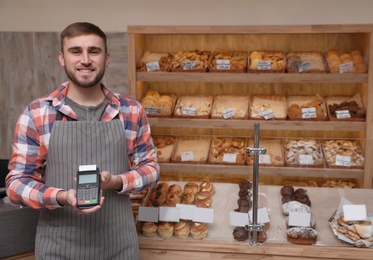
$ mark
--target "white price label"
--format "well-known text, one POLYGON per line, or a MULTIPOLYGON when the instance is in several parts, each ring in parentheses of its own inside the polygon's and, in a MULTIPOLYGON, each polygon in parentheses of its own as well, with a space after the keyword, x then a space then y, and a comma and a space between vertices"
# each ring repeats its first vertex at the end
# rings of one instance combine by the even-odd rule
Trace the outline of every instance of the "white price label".
POLYGON ((351 158, 350 156, 346 156, 338 155, 336 156, 336 160, 335 164, 339 166, 351 166, 351 158))
POLYGON ((306 62, 301 63, 298 68, 299 73, 306 71, 310 68, 311 64, 311 63, 310 61, 306 61, 306 62))
POLYGON ((154 115, 158 115, 159 113, 158 108, 150 107, 146 107, 145 109, 147 114, 154 115))
POLYGON ((230 68, 230 60, 227 60, 220 59, 216 60, 216 65, 218 70, 229 70, 230 68))
POLYGON ((184 107, 182 110, 182 114, 184 115, 188 115, 195 116, 196 112, 196 108, 192 107, 184 107))
POLYGON ((335 111, 337 119, 338 118, 350 118, 351 116, 349 110, 338 110, 340 111, 335 111))
POLYGON ((153 61, 155 62, 146 63, 146 68, 148 72, 155 71, 161 70, 160 69, 159 62, 157 61, 153 61))
POLYGON ((299 163, 302 165, 310 165, 314 164, 313 156, 312 155, 300 154, 299 157, 299 163))
POLYGON ((194 61, 186 61, 182 63, 183 70, 187 70, 195 68, 196 66, 194 61))
POLYGON ((258 64, 257 69, 260 70, 270 70, 271 68, 271 61, 259 61, 258 64))
POLYGON ((229 109, 225 109, 221 111, 222 114, 224 119, 228 119, 229 118, 234 117, 235 114, 233 109, 231 108, 227 108, 229 109))
POLYGON ((235 163, 237 158, 237 154, 225 153, 223 156, 223 157, 222 161, 224 162, 235 163))
POLYGON ((264 111, 263 110, 260 114, 262 115, 260 116, 263 116, 265 120, 267 120, 275 117, 275 115, 273 111, 271 110, 273 109, 268 109, 264 111))
POLYGON ((342 64, 339 66, 339 70, 340 74, 347 73, 353 70, 353 62, 351 62, 353 61, 342 64))
POLYGON ((259 154, 259 164, 271 164, 271 158, 269 154, 259 154))
POLYGON ((315 107, 312 107, 308 108, 302 108, 302 118, 316 118, 316 109, 315 107))
POLYGON ((192 161, 194 160, 194 156, 193 151, 188 151, 186 152, 182 152, 181 155, 181 160, 184 161, 192 161))

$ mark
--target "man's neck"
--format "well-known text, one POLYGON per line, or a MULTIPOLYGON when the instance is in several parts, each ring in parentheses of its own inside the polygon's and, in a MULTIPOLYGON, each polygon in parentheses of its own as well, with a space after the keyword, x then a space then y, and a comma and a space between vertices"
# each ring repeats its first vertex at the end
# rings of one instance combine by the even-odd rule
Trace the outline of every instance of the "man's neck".
POLYGON ((70 83, 67 95, 70 99, 79 104, 85 106, 95 106, 101 103, 105 97, 101 87, 101 84, 88 88, 79 87, 75 86, 70 83))

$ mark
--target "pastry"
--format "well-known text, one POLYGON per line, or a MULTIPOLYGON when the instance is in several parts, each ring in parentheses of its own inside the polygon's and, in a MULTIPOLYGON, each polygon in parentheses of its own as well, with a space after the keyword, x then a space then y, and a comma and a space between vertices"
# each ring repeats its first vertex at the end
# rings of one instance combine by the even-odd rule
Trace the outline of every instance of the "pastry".
POLYGON ((214 98, 213 105, 211 113, 211 118, 222 118, 227 119, 231 118, 236 119, 244 119, 248 118, 248 115, 250 99, 249 95, 244 96, 228 95, 219 95, 214 98))
POLYGON ((165 193, 167 192, 169 185, 165 182, 158 182, 154 189, 154 191, 161 191, 165 193))
POLYGON ((191 229, 190 225, 187 222, 183 221, 179 221, 181 222, 175 223, 174 228, 174 233, 177 238, 185 238, 189 237, 191 229))
POLYGON ((312 120, 319 119, 326 120, 326 111, 325 107, 324 100, 320 95, 316 94, 314 97, 313 95, 307 96, 299 96, 291 95, 287 97, 287 115, 290 120, 300 120, 304 119, 308 120, 312 120), (304 113, 305 109, 311 109, 315 109, 315 113, 304 113))
POLYGON ((285 147, 285 151, 286 165, 289 166, 324 166, 324 158, 321 149, 321 145, 317 140, 313 139, 290 139, 286 141, 285 147))
POLYGON ((210 51, 198 50, 192 50, 188 51, 180 51, 175 54, 174 55, 171 64, 171 71, 183 72, 184 71, 188 72, 195 71, 206 71, 208 67, 208 64, 211 53, 210 51))
POLYGON ((169 238, 173 236, 174 230, 174 224, 170 222, 160 222, 158 226, 158 230, 157 230, 160 237, 165 238, 169 238))
POLYGON ((156 203, 160 206, 164 205, 166 200, 166 193, 162 191, 158 190, 159 191, 153 191, 150 198, 151 201, 156 203))
POLYGON ((255 95, 252 99, 250 106, 250 119, 286 119, 287 115, 286 100, 284 96, 274 95, 255 95))
POLYGON ((250 53, 250 57, 249 72, 284 72, 286 67, 286 62, 283 51, 253 51, 250 53), (259 66, 260 62, 265 62, 265 61, 269 62, 269 64, 268 68, 262 68, 259 66))
POLYGON ((326 99, 328 108, 329 116, 330 120, 342 120, 340 119, 347 120, 358 120, 363 121, 366 117, 366 109, 364 108, 359 92, 353 96, 331 96, 326 99), (344 112, 342 116, 337 113, 342 113, 338 111, 342 111, 344 112), (348 117, 345 116, 346 112, 348 112, 348 117))
POLYGON ((283 186, 280 191, 281 195, 283 196, 287 196, 287 195, 289 196, 293 194, 294 192, 294 187, 292 186, 283 186))
POLYGON ((327 164, 330 167, 349 167, 362 168, 364 165, 364 158, 362 150, 357 140, 350 140, 338 139, 336 140, 325 140, 322 142, 322 146, 327 164), (350 159, 349 165, 337 164, 337 156, 345 156, 350 159))
POLYGON ((240 190, 242 189, 251 190, 252 186, 252 182, 248 180, 242 180, 239 182, 239 186, 240 190))
POLYGON ((180 201, 181 200, 179 195, 175 193, 167 193, 166 196, 166 205, 169 207, 175 207, 180 201))
POLYGON ((287 240, 292 243, 296 244, 307 245, 311 245, 316 243, 317 238, 318 234, 316 230, 308 227, 294 227, 287 229, 287 240))
POLYGON ((235 227, 233 231, 233 236, 235 240, 240 241, 244 241, 248 239, 249 232, 248 231, 245 227, 235 227))
POLYGON ((207 201, 211 200, 211 193, 207 191, 201 191, 197 193, 196 196, 198 201, 207 201))
POLYGON ((181 163, 185 162, 186 163, 205 164, 207 162, 211 140, 209 137, 205 138, 195 138, 189 137, 191 138, 179 138, 177 144, 175 151, 171 159, 171 162, 181 163), (187 156, 184 155, 187 154, 187 156))
POLYGON ((226 50, 224 51, 215 51, 213 52, 211 61, 209 64, 209 71, 214 72, 245 72, 247 65, 247 59, 248 53, 245 51, 230 51, 226 50))
MULTIPOLYGON (((260 230, 262 231, 257 231, 257 242, 262 243, 266 240, 267 236, 266 231, 264 230, 260 230)), ((252 240, 253 238, 253 231, 249 232, 249 236, 252 240)))
POLYGON ((244 164, 245 160, 246 150, 246 143, 245 138, 235 137, 217 137, 212 140, 209 155, 209 162, 213 164, 216 163, 223 163, 244 164), (225 156, 229 156, 228 158, 225 156))
POLYGON ((313 51, 315 52, 290 52, 286 54, 287 60, 287 71, 290 73, 325 73, 326 71, 326 64, 324 60, 323 54, 321 52, 317 52, 313 51), (303 67, 301 65, 305 64, 307 61, 307 66, 303 67))
MULTIPOLYGON (((264 166, 276 166, 280 167, 285 165, 285 162, 283 150, 283 144, 281 139, 271 138, 261 138, 260 141, 259 146, 266 149, 266 153, 262 155, 259 155, 259 165, 264 166)), ((254 163, 254 155, 250 153, 247 157, 247 164, 249 165, 253 165, 254 163)), ((249 139, 249 147, 254 147, 254 139, 249 139)))
POLYGON ((157 224, 156 224, 152 222, 145 222, 144 224, 143 222, 142 229, 142 234, 147 237, 152 237, 156 234, 157 234, 158 227, 157 224))
POLYGON ((184 96, 180 96, 177 102, 174 112, 174 116, 179 117, 199 117, 206 118, 210 117, 213 100, 213 96, 190 96, 186 95, 184 96))
POLYGON ((191 233, 193 238, 196 239, 200 240, 206 238, 208 231, 208 229, 206 225, 202 223, 196 222, 195 224, 194 222, 191 228, 191 233))
POLYGON ((153 143, 154 143, 157 155, 158 162, 170 162, 171 157, 172 153, 176 140, 176 138, 171 136, 152 136, 153 143))
POLYGON ((200 183, 199 187, 199 191, 206 191, 210 192, 211 196, 215 191, 215 186, 209 181, 204 181, 200 183))
POLYGON ((159 70, 162 71, 169 71, 172 59, 172 55, 168 53, 155 53, 148 51, 146 51, 136 64, 136 67, 137 71, 145 72, 148 71, 154 71, 148 69, 147 64, 155 62, 157 62, 159 66, 159 70))
POLYGON ((183 191, 182 187, 178 184, 174 184, 170 185, 167 191, 167 194, 177 194, 175 195, 182 196, 180 195, 184 192, 183 191))
POLYGON ((180 198, 181 205, 182 204, 191 205, 194 205, 196 202, 196 196, 192 193, 183 193, 180 198))
POLYGON ((290 212, 310 213, 311 213, 310 207, 308 205, 301 203, 297 201, 291 201, 286 203, 282 205, 283 210, 283 214, 287 216, 288 216, 290 212))
POLYGON ((176 101, 176 96, 173 94, 163 94, 161 95, 158 91, 154 90, 148 90, 145 95, 140 101, 141 104, 146 111, 148 116, 163 115, 171 116, 175 101, 176 101))
POLYGON ((196 207, 203 208, 210 208, 211 206, 211 200, 206 200, 202 201, 197 201, 196 206, 196 207))
POLYGON ((339 188, 356 188, 358 187, 356 182, 355 181, 345 180, 327 179, 322 185, 321 183, 321 187, 339 188))
POLYGON ((190 193, 194 194, 194 195, 198 193, 199 189, 199 187, 196 183, 190 182, 184 185, 183 193, 188 193, 186 194, 190 193))

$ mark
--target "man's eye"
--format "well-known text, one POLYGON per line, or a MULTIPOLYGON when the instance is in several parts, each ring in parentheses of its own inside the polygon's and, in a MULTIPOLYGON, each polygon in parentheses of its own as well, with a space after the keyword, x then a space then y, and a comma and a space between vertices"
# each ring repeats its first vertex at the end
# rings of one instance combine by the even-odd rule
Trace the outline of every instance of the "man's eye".
POLYGON ((77 50, 72 50, 72 54, 79 54, 81 52, 77 50))

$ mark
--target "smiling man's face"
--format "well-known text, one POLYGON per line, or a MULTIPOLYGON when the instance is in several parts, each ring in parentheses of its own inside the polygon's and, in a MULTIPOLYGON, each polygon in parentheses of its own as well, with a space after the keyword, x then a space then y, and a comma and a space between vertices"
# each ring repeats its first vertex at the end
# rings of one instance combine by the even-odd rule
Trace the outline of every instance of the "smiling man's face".
POLYGON ((60 52, 59 57, 60 64, 65 68, 66 73, 72 84, 73 84, 77 87, 90 88, 99 85, 105 73, 105 69, 109 64, 109 55, 105 50, 104 42, 99 36, 92 34, 88 35, 83 35, 64 39, 63 52, 60 52))

